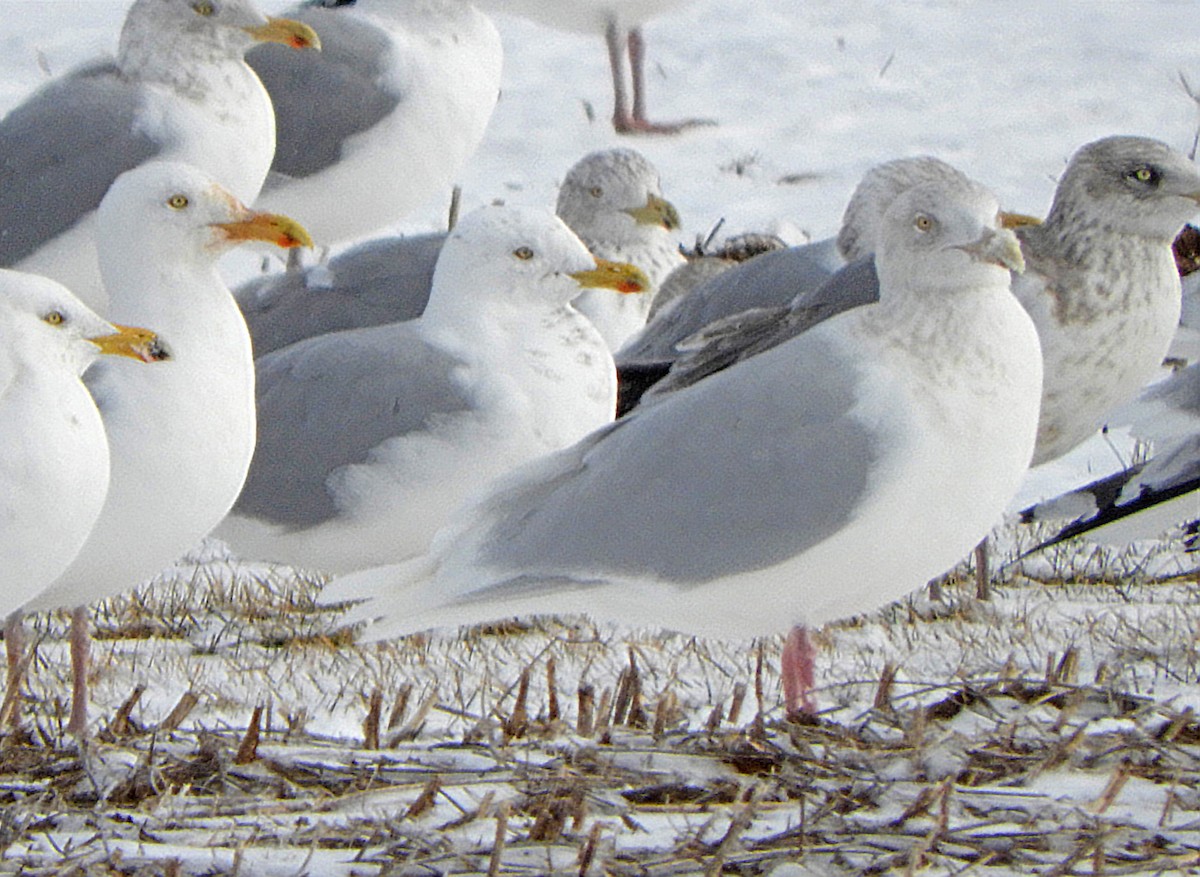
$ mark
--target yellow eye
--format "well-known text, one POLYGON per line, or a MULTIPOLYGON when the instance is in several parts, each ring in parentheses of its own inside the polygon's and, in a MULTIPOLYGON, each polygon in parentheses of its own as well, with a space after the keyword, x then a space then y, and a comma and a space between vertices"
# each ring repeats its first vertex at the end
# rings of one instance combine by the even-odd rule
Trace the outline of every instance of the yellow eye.
POLYGON ((206 0, 202 0, 193 5, 193 8, 196 13, 202 16, 207 17, 213 15, 215 11, 214 5, 206 0))
POLYGON ((600 198, 603 194, 603 189, 598 186, 594 186, 589 191, 590 195, 595 198, 600 198))
POLYGON ((186 195, 176 194, 168 198, 167 205, 173 209, 178 210, 186 208, 190 202, 186 195))
POLYGON ((513 251, 513 255, 520 260, 528 260, 532 259, 534 255, 534 251, 530 248, 526 246, 522 246, 513 251))
POLYGON ((933 219, 927 215, 923 214, 918 214, 914 220, 914 227, 921 232, 927 232, 933 229, 935 223, 933 219))
POLYGON ((1147 165, 1143 165, 1134 169, 1131 175, 1136 181, 1145 184, 1152 184, 1158 181, 1159 175, 1155 169, 1147 165))
POLYGON ((56 310, 52 310, 43 317, 44 322, 52 326, 58 326, 63 324, 66 319, 65 315, 60 311, 56 310))

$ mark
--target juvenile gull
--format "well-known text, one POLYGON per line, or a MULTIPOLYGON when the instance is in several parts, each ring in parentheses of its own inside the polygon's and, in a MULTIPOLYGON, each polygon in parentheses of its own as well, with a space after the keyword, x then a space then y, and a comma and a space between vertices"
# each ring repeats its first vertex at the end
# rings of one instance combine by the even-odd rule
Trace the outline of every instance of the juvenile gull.
POLYGON ((5 581, 0 597, 0 615, 7 615, 53 582, 74 559, 100 513, 109 482, 109 449, 100 415, 80 376, 103 354, 118 355, 152 362, 156 336, 144 330, 113 326, 96 315, 63 286, 47 278, 0 269, 0 567, 5 581))
POLYGON ((277 148, 268 181, 256 207, 303 218, 312 235, 324 245, 364 236, 399 220, 443 191, 448 196, 451 185, 481 140, 499 94, 502 59, 501 39, 490 19, 466 0, 320 0, 296 6, 289 14, 321 33, 322 54, 312 59, 262 48, 246 57, 269 91, 278 117, 277 148))
POLYGON ((300 47, 317 46, 316 36, 308 27, 288 20, 268 18, 247 0, 136 0, 127 13, 115 59, 98 59, 44 85, 0 121, 0 263, 57 279, 103 314, 106 303, 94 245, 94 211, 112 182, 122 173, 152 159, 185 161, 204 169, 248 204, 257 196, 270 164, 275 142, 275 120, 266 91, 242 58, 249 46, 265 41, 300 47))
POLYGON ((402 560, 425 550, 432 535, 465 496, 495 476, 535 456, 570 444, 614 417, 616 386, 611 355, 592 324, 570 305, 583 286, 637 293, 647 284, 643 274, 631 266, 594 259, 560 219, 548 212, 492 206, 469 213, 448 237, 438 261, 428 306, 419 320, 327 334, 276 351, 257 361, 259 437, 243 494, 216 534, 243 556, 338 572, 402 560))
MULTIPOLYGON (((336 256, 325 264, 251 280, 234 291, 251 331, 257 357, 305 338, 342 329, 361 328, 419 317, 428 299, 435 264, 444 235, 430 234, 369 240, 336 256)), ((651 285, 642 296, 613 296, 606 290, 584 290, 574 304, 591 318, 614 351, 630 333, 643 324, 656 287, 682 260, 674 235, 680 224, 677 211, 663 196, 657 171, 640 153, 627 149, 611 149, 590 153, 570 168, 559 190, 557 212, 596 257, 633 263, 647 274, 651 285)))
POLYGON ((1033 451, 1042 363, 1035 328, 1009 291, 1009 268, 1020 267, 1020 252, 1013 233, 996 227, 997 203, 982 186, 920 185, 897 198, 886 215, 877 257, 882 289, 879 302, 840 314, 786 342, 641 409, 569 448, 516 470, 459 512, 422 559, 336 579, 322 600, 375 598, 355 609, 351 618, 384 618, 369 634, 375 637, 517 614, 570 612, 697 633, 730 636, 767 634, 861 612, 902 595, 951 565, 990 528, 1016 490, 1033 451))
POLYGON ((145 581, 199 542, 227 513, 242 486, 254 446, 254 370, 249 335, 233 298, 217 274, 215 262, 222 252, 241 242, 258 239, 284 247, 312 244, 303 228, 285 217, 250 211, 208 175, 190 166, 171 162, 149 162, 120 176, 99 206, 97 226, 100 264, 114 318, 141 321, 162 333, 170 359, 152 368, 127 367, 124 362, 98 362, 85 377, 102 415, 111 448, 112 481, 101 516, 75 562, 50 588, 26 605, 28 609, 73 608, 76 684, 69 731, 83 733, 86 721, 86 654, 87 616, 82 604, 114 595, 145 581))
POLYGON ((481 8, 519 15, 544 25, 567 31, 604 35, 608 51, 614 94, 613 126, 618 133, 656 133, 673 134, 690 127, 712 123, 706 120, 691 119, 672 123, 655 123, 648 120, 645 110, 645 42, 640 26, 648 20, 685 4, 688 0, 479 0, 481 8), (627 88, 626 75, 630 80, 627 88))

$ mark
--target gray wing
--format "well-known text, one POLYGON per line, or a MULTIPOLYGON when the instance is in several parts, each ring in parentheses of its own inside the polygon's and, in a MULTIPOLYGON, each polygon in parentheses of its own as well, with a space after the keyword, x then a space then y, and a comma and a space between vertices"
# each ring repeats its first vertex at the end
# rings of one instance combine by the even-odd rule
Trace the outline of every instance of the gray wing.
POLYGON ((121 79, 112 62, 96 62, 45 84, 0 121, 0 264, 11 267, 72 226, 97 207, 116 176, 158 155, 162 145, 135 130, 141 103, 140 88, 121 79))
POLYGON ((432 283, 432 276, 446 234, 432 234, 370 241, 345 252, 325 264, 255 279, 240 286, 235 294, 250 330, 256 358, 302 340, 345 329, 363 328, 415 319, 423 313, 432 283))
POLYGON ((776 564, 817 544, 844 526, 864 499, 874 463, 884 450, 868 428, 847 414, 858 401, 858 369, 828 343, 811 338, 781 346, 596 433, 575 446, 527 466, 508 477, 474 512, 475 528, 466 528, 477 562, 499 574, 523 577, 578 581, 627 576, 696 583, 776 564))
POLYGON ((409 326, 401 325, 329 334, 283 349, 256 361, 258 437, 249 475, 235 507, 235 513, 297 528, 316 525, 335 516, 339 510, 324 485, 329 474, 343 465, 365 462, 371 449, 386 439, 418 430, 432 417, 468 409, 471 403, 451 376, 459 361, 421 342, 409 326))
POLYGON ((675 306, 662 311, 620 353, 620 364, 667 361, 677 357, 675 345, 715 321, 749 309, 786 306, 798 293, 818 287, 834 273, 840 263, 840 257, 830 254, 830 246, 826 241, 814 244, 765 253, 731 268, 699 286, 681 298, 675 306))
POLYGON ((311 25, 320 37, 322 46, 320 53, 284 51, 278 46, 260 45, 245 56, 267 89, 275 108, 277 145, 271 172, 288 177, 308 177, 339 161, 345 140, 374 126, 392 112, 402 98, 386 87, 390 48, 387 36, 374 26, 359 20, 347 9, 304 6, 292 11, 288 16, 311 25))
POLYGON ((715 322, 679 344, 683 354, 671 365, 669 373, 644 394, 644 399, 657 399, 786 342, 827 319, 849 309, 878 301, 879 284, 872 256, 847 265, 816 289, 802 291, 788 307, 753 309, 715 322))

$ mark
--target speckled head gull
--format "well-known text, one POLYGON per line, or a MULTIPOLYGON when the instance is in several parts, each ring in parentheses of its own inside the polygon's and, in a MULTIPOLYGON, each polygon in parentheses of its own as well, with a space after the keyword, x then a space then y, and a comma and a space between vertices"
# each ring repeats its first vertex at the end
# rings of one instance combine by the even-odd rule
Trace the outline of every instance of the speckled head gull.
POLYGON ((304 25, 263 15, 249 0, 136 0, 127 13, 115 61, 99 60, 46 83, 0 122, 0 153, 5 157, 0 199, 0 264, 52 276, 101 312, 106 303, 94 246, 94 212, 111 183, 122 173, 152 159, 186 161, 206 170, 247 204, 255 199, 268 171, 275 145, 275 121, 268 95, 242 57, 247 48, 261 40, 308 47, 316 44, 315 34, 304 25))
POLYGON ((1021 265, 1013 233, 996 227, 997 202, 985 189, 932 184, 904 192, 886 213, 880 251, 881 301, 836 316, 792 339, 641 410, 575 445, 516 470, 463 509, 438 536, 428 558, 336 579, 324 599, 375 598, 353 611, 357 618, 386 617, 368 633, 372 637, 525 613, 569 612, 700 633, 735 636, 769 633, 863 611, 904 594, 956 562, 994 523, 1017 488, 1032 452, 1042 376, 1035 328, 1009 291, 1009 269, 1021 265))
MULTIPOLYGON (((150 162, 120 176, 98 208, 98 252, 115 319, 152 325, 165 339, 170 359, 152 368, 130 368, 123 361, 96 363, 86 379, 103 417, 111 450, 111 484, 100 518, 74 563, 30 608, 77 607, 136 586, 168 565, 203 538, 224 517, 240 490, 254 445, 254 371, 249 335, 235 302, 216 271, 217 257, 238 243, 254 239, 282 246, 312 245, 304 229, 288 218, 250 211, 210 176, 191 166, 170 162, 150 162)), ((86 698, 77 689, 70 726, 76 733, 84 730, 86 698)), ((80 649, 85 642, 86 616, 77 611, 74 625, 80 649)))
POLYGON ((100 513, 109 482, 109 450, 101 418, 80 376, 102 355, 118 355, 149 362, 156 358, 157 336, 145 330, 114 326, 98 317, 63 286, 46 278, 0 269, 0 563, 4 586, 0 591, 0 614, 7 615, 48 586, 74 559, 100 513))
POLYGON ((1014 280, 1013 291, 1037 324, 1045 356, 1046 382, 1034 464, 1057 458, 1096 432, 1109 411, 1131 399, 1157 373, 1178 324, 1181 298, 1180 282, 1170 246, 1184 223, 1200 209, 1200 173, 1189 159, 1155 139, 1122 136, 1101 139, 1081 147, 1071 159, 1057 187, 1046 222, 1017 230, 1030 271, 1014 280))
POLYGON ((258 360, 259 437, 250 474, 234 511, 216 533, 242 556, 340 572, 400 560, 425 551, 434 532, 465 496, 519 463, 574 442, 614 417, 615 374, 611 356, 593 325, 570 305, 582 288, 601 287, 610 295, 641 290, 648 282, 632 265, 596 260, 561 220, 548 212, 492 206, 468 214, 447 238, 434 274, 432 295, 421 319, 327 334, 286 347, 258 360))
POLYGON ((644 156, 632 149, 611 149, 590 153, 571 167, 560 188, 555 212, 569 225, 596 257, 632 263, 644 271, 652 283, 644 295, 617 298, 600 291, 586 291, 575 300, 576 307, 592 320, 614 353, 645 324, 655 292, 670 272, 684 263, 675 234, 681 226, 676 208, 663 197, 658 172, 644 156))
POLYGON ((262 48, 252 51, 247 58, 270 93, 278 118, 276 154, 258 208, 303 217, 314 237, 326 245, 373 233, 439 197, 449 200, 451 185, 482 139, 499 94, 502 60, 501 38, 489 18, 465 0, 319 0, 297 6, 287 14, 312 26, 322 36, 322 54, 316 58, 262 48))

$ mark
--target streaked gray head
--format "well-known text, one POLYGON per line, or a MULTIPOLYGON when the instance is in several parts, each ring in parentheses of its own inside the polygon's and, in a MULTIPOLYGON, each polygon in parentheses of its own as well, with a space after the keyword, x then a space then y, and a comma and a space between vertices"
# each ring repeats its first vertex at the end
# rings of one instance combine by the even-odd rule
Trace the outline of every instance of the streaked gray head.
POLYGON ((942 160, 927 155, 893 160, 876 166, 869 170, 856 188, 846 208, 837 241, 838 250, 848 262, 873 254, 879 245, 880 224, 884 215, 896 197, 907 189, 920 184, 939 182, 969 186, 975 185, 968 177, 942 160))
POLYGON ((680 224, 678 213, 670 203, 663 199, 658 172, 644 156, 630 148, 615 148, 591 153, 576 163, 568 172, 560 188, 555 212, 591 247, 598 243, 616 244, 631 243, 649 234, 660 234, 677 229, 680 224))
POLYGON ((997 282, 1008 283, 1008 270, 1022 270, 1020 247, 1014 234, 997 226, 998 202, 988 189, 971 181, 954 180, 920 184, 899 194, 882 218, 879 247, 875 255, 881 283, 881 299, 898 288, 936 291, 997 282))
POLYGON ((1141 236, 1170 242, 1189 218, 1200 212, 1200 172, 1190 159, 1160 141, 1143 137, 1115 136, 1095 141, 1080 148, 1071 159, 1058 185, 1046 224, 1083 230, 1096 227, 1120 234, 1141 236))

